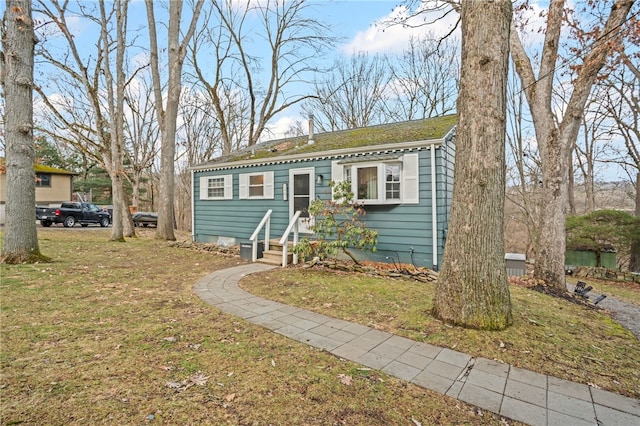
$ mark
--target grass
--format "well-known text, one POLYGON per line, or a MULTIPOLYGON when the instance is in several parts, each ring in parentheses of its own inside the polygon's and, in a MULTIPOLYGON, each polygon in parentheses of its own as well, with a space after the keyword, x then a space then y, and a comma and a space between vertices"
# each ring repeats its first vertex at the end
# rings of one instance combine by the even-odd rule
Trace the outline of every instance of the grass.
MULTIPOLYGON (((199 278, 214 270, 239 264, 240 260, 208 252, 176 248, 152 238, 152 231, 145 231, 147 236, 121 243, 108 242, 109 230, 38 229, 41 251, 55 260, 51 263, 1 266, 0 304, 0 424, 46 425, 183 424, 279 425, 284 424, 329 425, 351 425, 428 424, 506 424, 497 416, 374 371, 359 370, 360 366, 296 342, 222 312, 202 302, 191 290, 199 278), (351 386, 341 383, 340 374, 353 377, 351 386)), ((360 297, 371 302, 367 311, 373 314, 381 303, 366 288, 360 297)), ((393 282, 388 292, 387 306, 403 302, 393 295, 393 282)), ((416 310, 411 324, 407 328, 419 327, 421 321, 416 310)), ((300 277, 300 271, 292 270, 284 273, 300 277)), ((308 306, 315 309, 317 300, 308 300, 308 306)))
MULTIPOLYGON (((430 316, 435 286, 407 280, 394 280, 306 268, 269 271, 266 275, 245 277, 240 284, 254 294, 401 335, 416 340, 511 364, 515 366, 590 385, 640 399, 640 342, 632 334, 610 318, 606 313, 543 294, 528 288, 510 286, 514 321, 513 326, 501 332, 488 332, 448 326, 430 316)), ((640 290, 624 284, 618 292, 637 304, 640 299, 640 290)), ((606 291, 617 289, 615 284, 609 283, 606 291)), ((596 290, 601 291, 601 285, 595 284, 596 290)))

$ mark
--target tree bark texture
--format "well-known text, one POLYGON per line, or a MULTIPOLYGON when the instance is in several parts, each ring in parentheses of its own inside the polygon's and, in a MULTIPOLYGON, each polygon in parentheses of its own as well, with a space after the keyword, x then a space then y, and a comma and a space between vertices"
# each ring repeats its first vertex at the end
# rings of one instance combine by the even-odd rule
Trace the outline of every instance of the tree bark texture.
POLYGON ((492 2, 468 1, 462 2, 462 49, 460 90, 457 109, 459 119, 456 138, 456 157, 454 191, 449 232, 441 272, 438 279, 433 311, 434 316, 446 322, 477 329, 504 329, 512 323, 511 305, 505 265, 503 235, 505 187, 506 91, 508 69, 510 24, 512 16, 511 0, 497 0, 492 2))
POLYGON ((611 51, 610 40, 616 36, 616 31, 624 22, 635 0, 618 0, 613 6, 605 24, 591 49, 585 55, 577 77, 573 83, 573 89, 561 122, 557 126, 552 105, 553 83, 558 57, 558 50, 563 21, 565 0, 551 0, 549 7, 544 43, 537 78, 533 67, 516 32, 511 31, 511 51, 516 70, 521 79, 532 116, 542 164, 542 193, 539 228, 533 238, 535 262, 534 277, 543 280, 558 292, 566 292, 564 261, 566 247, 565 234, 565 220, 568 196, 568 169, 569 151, 576 141, 586 102, 596 77, 611 51))
POLYGON ((112 72, 111 59, 113 41, 108 32, 108 19, 104 2, 100 2, 101 20, 101 50, 102 60, 104 64, 103 71, 105 77, 109 116, 109 129, 108 146, 104 149, 109 151, 110 155, 104 159, 104 163, 110 165, 107 169, 112 182, 112 190, 113 214, 111 232, 111 241, 124 241, 124 221, 128 214, 125 210, 123 178, 124 174, 123 163, 124 129, 124 79, 123 62, 126 37, 125 25, 127 13, 127 2, 121 3, 120 0, 116 0, 113 6, 116 19, 116 37, 115 44, 116 48, 115 79, 112 72))
POLYGON ((35 152, 33 136, 33 105, 32 101, 35 40, 30 0, 7 0, 4 22, 5 28, 2 41, 4 57, 2 81, 5 94, 5 144, 7 188, 6 219, 2 260, 7 263, 19 263, 41 258, 40 253, 35 220, 35 176, 34 172, 35 152))
POLYGON ((169 6, 168 43, 168 80, 167 87, 166 110, 162 107, 163 98, 161 94, 160 75, 158 63, 158 45, 152 0, 145 0, 148 20, 151 51, 151 69, 153 77, 155 99, 157 115, 161 121, 161 149, 159 189, 158 220, 156 235, 156 239, 175 240, 174 228, 175 224, 174 204, 175 178, 175 163, 177 118, 180 96, 182 88, 181 77, 183 64, 186 54, 187 45, 193 36, 204 0, 199 0, 195 2, 190 24, 180 43, 183 1, 171 1, 169 6))

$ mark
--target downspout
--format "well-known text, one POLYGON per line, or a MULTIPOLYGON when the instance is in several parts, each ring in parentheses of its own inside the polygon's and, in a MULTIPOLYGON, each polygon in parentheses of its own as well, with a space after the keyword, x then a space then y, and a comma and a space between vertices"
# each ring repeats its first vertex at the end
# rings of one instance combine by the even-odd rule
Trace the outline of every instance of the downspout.
POLYGON ((192 168, 191 171, 191 195, 192 193, 191 200, 191 223, 192 231, 191 235, 192 241, 196 241, 195 226, 195 185, 194 187, 195 179, 195 172, 192 168))
POLYGON ((430 148, 431 160, 431 184, 432 206, 432 236, 433 254, 432 258, 433 270, 438 271, 438 247, 437 240, 438 242, 437 219, 437 205, 436 203, 437 199, 436 188, 437 190, 436 181, 435 154, 435 146, 433 143, 430 148))

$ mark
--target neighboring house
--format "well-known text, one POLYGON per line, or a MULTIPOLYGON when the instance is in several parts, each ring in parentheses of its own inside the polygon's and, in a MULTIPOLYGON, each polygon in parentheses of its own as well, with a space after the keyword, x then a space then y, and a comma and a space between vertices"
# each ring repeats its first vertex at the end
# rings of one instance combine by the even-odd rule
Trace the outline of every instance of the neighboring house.
MULTIPOLYGON (((36 205, 54 206, 70 200, 72 195, 72 179, 75 173, 65 170, 37 164, 34 167, 36 186, 36 205)), ((5 224, 5 207, 7 199, 7 186, 5 161, 3 157, 0 161, 0 224, 5 224)))
MULTIPOLYGON (((268 210, 272 209, 270 237, 280 239, 297 209, 305 212, 311 200, 332 198, 328 182, 349 180, 358 201, 364 204, 366 215, 363 219, 368 228, 378 230, 377 252, 360 254, 374 260, 404 262, 439 269, 446 239, 453 187, 454 145, 456 115, 375 126, 313 135, 313 122, 309 136, 282 139, 259 144, 240 152, 192 167, 192 229, 194 241, 219 243, 228 245, 246 242, 268 210)), ((301 221, 301 232, 309 232, 306 221, 301 221)))

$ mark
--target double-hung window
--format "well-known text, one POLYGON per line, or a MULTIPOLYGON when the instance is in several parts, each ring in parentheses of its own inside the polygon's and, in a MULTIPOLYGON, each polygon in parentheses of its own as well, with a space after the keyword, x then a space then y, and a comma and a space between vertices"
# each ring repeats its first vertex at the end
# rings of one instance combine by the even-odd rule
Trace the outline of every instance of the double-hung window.
POLYGON ((401 163, 386 163, 383 165, 384 169, 385 200, 390 201, 401 201, 401 191, 400 193, 401 185, 401 163))
POLYGON ((224 177, 217 177, 208 179, 207 194, 207 198, 224 198, 224 177))
POLYGON ((239 174, 239 199, 274 199, 274 171, 268 171, 266 172, 251 173, 239 174))
POLYGON ((259 174, 257 175, 249 175, 249 197, 264 197, 264 174, 259 174))
POLYGON ((413 204, 418 203, 418 153, 381 158, 376 161, 367 159, 363 160, 354 160, 346 159, 332 162, 332 180, 337 182, 342 181, 350 182, 355 201, 365 204, 413 204))
POLYGON ((233 191, 232 182, 233 182, 232 175, 222 175, 218 176, 204 176, 200 178, 200 199, 205 200, 221 200, 232 199, 233 195, 233 191))

